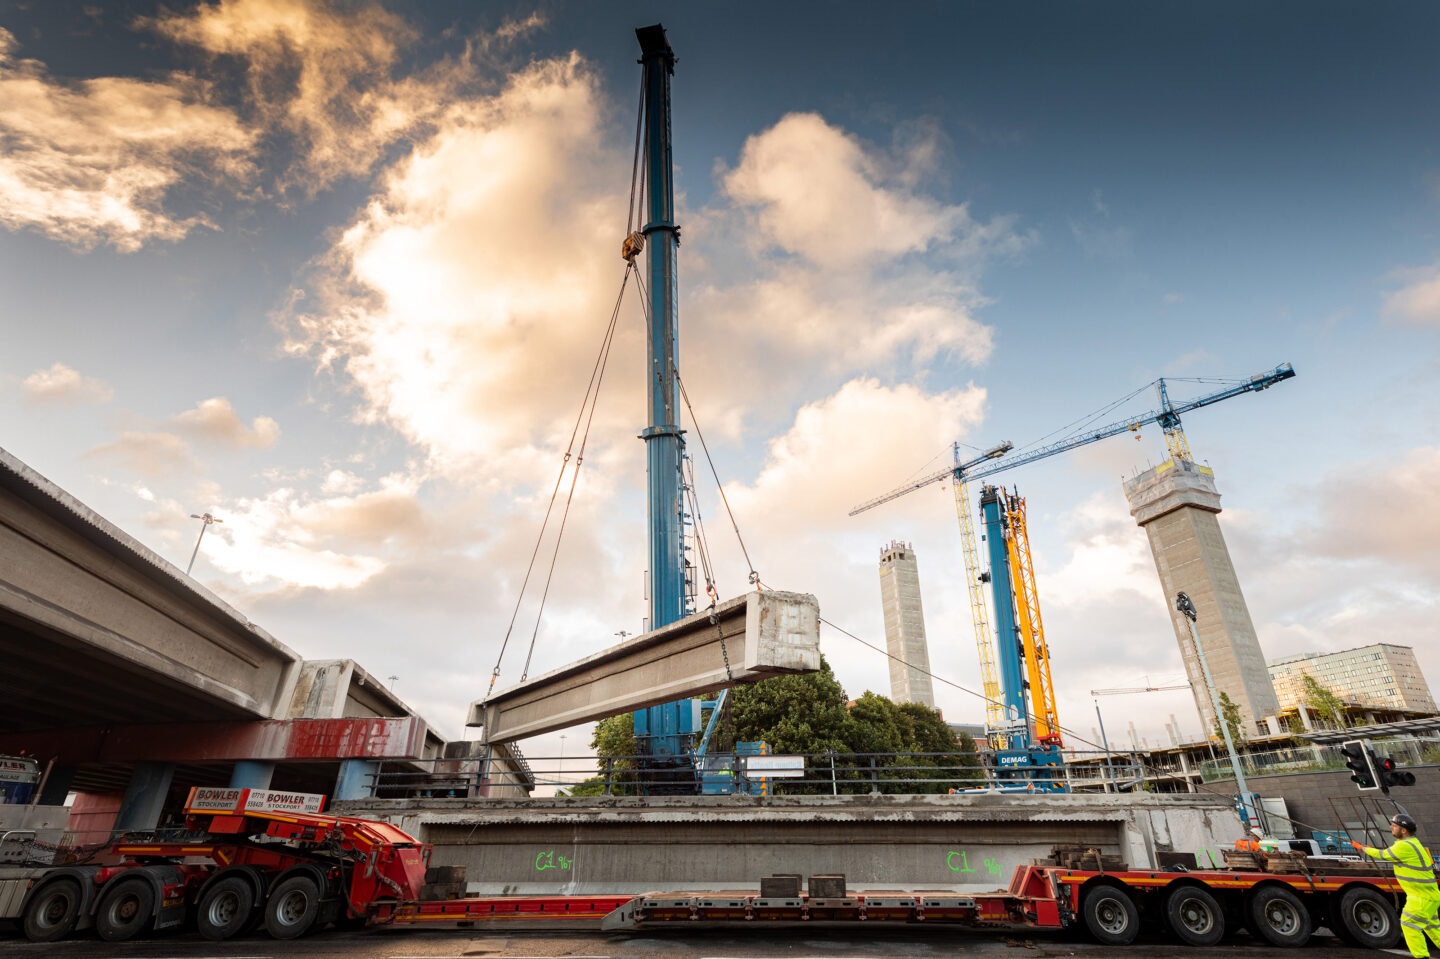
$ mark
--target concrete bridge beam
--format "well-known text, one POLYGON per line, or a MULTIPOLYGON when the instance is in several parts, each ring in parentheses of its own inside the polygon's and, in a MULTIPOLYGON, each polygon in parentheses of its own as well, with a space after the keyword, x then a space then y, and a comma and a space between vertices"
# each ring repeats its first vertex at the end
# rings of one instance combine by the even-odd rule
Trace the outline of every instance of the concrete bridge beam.
POLYGON ((471 704, 468 725, 484 727, 484 737, 489 743, 509 742, 654 705, 783 674, 817 671, 820 664, 818 603, 813 595, 778 591, 754 591, 666 626, 471 704))

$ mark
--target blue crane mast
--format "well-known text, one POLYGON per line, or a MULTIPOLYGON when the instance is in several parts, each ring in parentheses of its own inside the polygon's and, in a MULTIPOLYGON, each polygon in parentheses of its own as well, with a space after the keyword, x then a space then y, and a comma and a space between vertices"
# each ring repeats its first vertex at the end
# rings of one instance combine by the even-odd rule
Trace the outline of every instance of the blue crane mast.
MULTIPOLYGON (((680 228, 675 224, 670 83, 676 60, 662 24, 637 29, 644 80, 644 169, 648 219, 641 228, 648 265, 648 354, 646 367, 648 424, 641 434, 647 453, 648 569, 648 630, 658 629, 687 615, 685 532, 682 467, 685 456, 685 439, 679 423, 677 252, 680 228)), ((650 793, 695 793, 699 788, 691 743, 702 722, 701 700, 684 699, 635 711, 633 728, 642 754, 644 789, 650 793)), ((711 710, 711 733, 719 712, 718 705, 711 710)))

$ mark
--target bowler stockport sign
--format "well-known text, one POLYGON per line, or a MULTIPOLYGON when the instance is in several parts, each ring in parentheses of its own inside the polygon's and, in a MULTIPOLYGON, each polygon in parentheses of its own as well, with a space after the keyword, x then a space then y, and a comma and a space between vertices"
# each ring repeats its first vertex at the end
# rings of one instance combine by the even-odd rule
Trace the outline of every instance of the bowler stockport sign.
POLYGON ((319 794, 314 794, 262 789, 198 787, 192 789, 186 804, 186 811, 192 813, 223 813, 234 814, 257 813, 293 813, 316 814, 322 810, 326 796, 319 794))

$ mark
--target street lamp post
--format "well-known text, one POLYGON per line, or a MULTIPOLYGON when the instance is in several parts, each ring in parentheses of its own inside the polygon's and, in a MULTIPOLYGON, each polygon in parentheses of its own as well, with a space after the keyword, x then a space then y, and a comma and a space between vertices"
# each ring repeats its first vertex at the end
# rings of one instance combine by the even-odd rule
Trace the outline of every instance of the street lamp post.
POLYGON ((1118 793, 1118 786, 1116 782, 1108 740, 1103 722, 1103 718, 1097 699, 1094 700, 1103 747, 1105 751, 1105 763, 1111 791, 1118 793))
POLYGON ((1252 806, 1242 768, 1225 715, 1222 710, 1219 698, 1198 633, 1196 607, 1184 591, 1176 594, 1176 609, 1186 617, 1191 635, 1200 663, 1215 714, 1222 733, 1239 790, 1241 814, 1245 818, 1247 829, 1252 825, 1259 825, 1258 814, 1253 820, 1247 811, 1252 806))
POLYGON ((202 520, 202 526, 189 562, 187 565, 186 574, 188 577, 191 572, 206 530, 211 524, 218 523, 223 523, 224 521, 207 512, 202 514, 191 514, 191 518, 202 520))

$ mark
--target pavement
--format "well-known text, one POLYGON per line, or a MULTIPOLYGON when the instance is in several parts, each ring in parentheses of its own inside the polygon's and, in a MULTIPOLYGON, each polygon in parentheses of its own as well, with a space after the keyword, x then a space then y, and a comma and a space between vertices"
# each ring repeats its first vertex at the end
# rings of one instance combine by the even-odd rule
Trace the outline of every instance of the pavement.
MULTIPOLYGON (((18 931, 0 926, 0 959, 287 959, 294 956, 310 959, 782 959, 894 959, 951 956, 1022 959, 1061 957, 1147 959, 1200 959, 1214 956, 1229 959, 1278 959, 1286 953, 1241 935, 1234 943, 1210 948, 1191 948, 1160 939, 1142 940, 1127 948, 1104 947, 1061 934, 1018 929, 1015 934, 977 933, 953 928, 913 929, 822 930, 810 928, 755 928, 653 933, 609 934, 596 931, 545 932, 388 929, 327 931, 294 941, 276 941, 263 934, 220 943, 208 942, 192 932, 108 944, 88 935, 57 943, 28 943, 18 931)), ((1381 955, 1373 951, 1346 947, 1330 936, 1318 935, 1297 956, 1357 959, 1381 955)))

